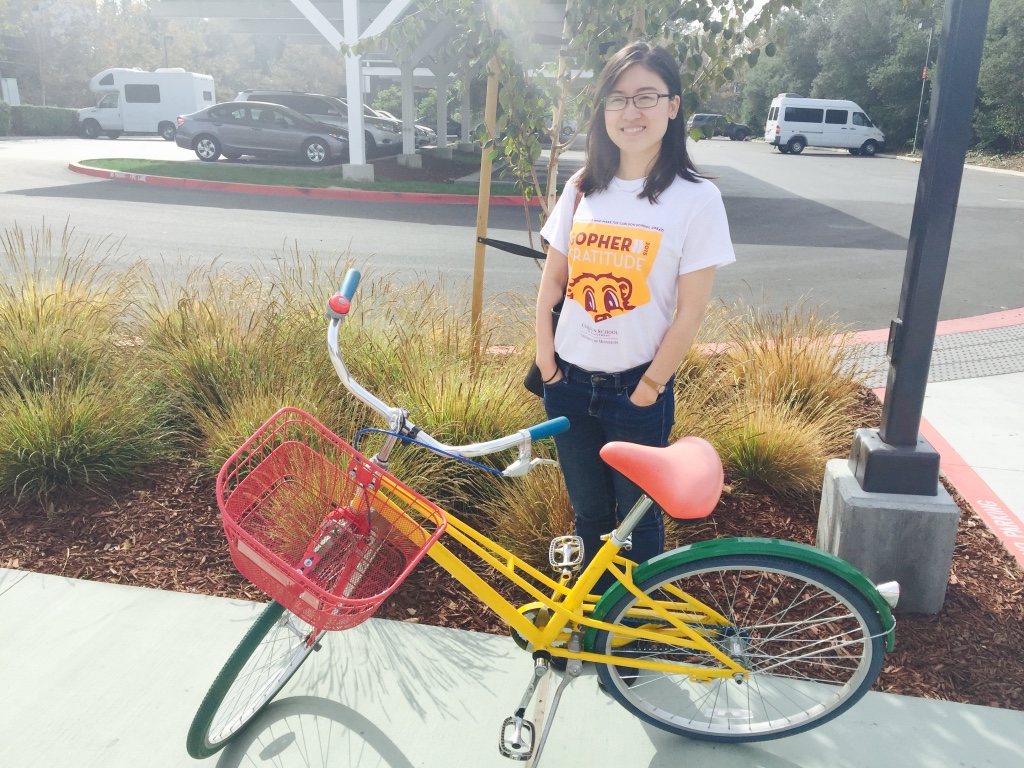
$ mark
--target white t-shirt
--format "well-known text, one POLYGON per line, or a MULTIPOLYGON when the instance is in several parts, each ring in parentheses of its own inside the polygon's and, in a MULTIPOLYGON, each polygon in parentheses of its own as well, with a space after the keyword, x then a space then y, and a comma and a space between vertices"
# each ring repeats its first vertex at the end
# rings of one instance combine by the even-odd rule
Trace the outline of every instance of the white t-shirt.
POLYGON ((693 182, 677 177, 654 204, 638 197, 645 180, 626 181, 614 178, 607 189, 583 197, 573 218, 576 191, 575 178, 570 179, 541 233, 551 246, 568 257, 569 275, 566 298, 555 333, 555 350, 561 359, 590 371, 617 372, 651 362, 671 322, 676 308, 678 276, 712 266, 720 266, 736 261, 720 190, 708 180, 693 182))

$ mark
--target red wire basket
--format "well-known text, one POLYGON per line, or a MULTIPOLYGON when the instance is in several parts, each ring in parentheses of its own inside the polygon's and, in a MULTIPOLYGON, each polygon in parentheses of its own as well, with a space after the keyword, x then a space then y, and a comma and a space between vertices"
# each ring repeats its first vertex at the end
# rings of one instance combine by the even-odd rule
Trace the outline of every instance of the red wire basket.
POLYGON ((366 459, 305 412, 286 407, 269 419, 226 463, 218 476, 217 497, 233 562, 242 574, 270 597, 319 630, 348 629, 368 619, 409 573, 443 532, 447 523, 445 512, 366 459))

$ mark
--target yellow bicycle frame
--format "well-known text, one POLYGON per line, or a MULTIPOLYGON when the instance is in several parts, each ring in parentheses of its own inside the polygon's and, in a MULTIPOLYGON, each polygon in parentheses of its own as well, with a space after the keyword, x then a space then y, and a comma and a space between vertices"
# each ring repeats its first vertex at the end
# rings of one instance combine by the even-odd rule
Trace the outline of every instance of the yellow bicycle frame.
POLYGON ((481 578, 438 539, 426 553, 505 621, 535 649, 548 651, 552 656, 686 675, 699 681, 748 675, 748 670, 725 654, 708 640, 714 626, 730 627, 733 623, 713 609, 671 585, 661 588, 674 597, 673 601, 651 600, 632 581, 633 562, 618 555, 620 547, 610 535, 571 588, 566 577, 557 582, 526 563, 478 531, 449 513, 446 533, 537 601, 517 608, 481 578), (584 627, 613 632, 624 643, 640 639, 706 653, 722 663, 720 669, 580 651, 574 652, 565 647, 570 632, 584 627), (607 623, 590 617, 599 597, 589 593, 606 570, 639 599, 627 615, 637 619, 649 618, 670 625, 662 628, 636 627, 607 623), (546 619, 534 624, 523 612, 536 607, 546 619))

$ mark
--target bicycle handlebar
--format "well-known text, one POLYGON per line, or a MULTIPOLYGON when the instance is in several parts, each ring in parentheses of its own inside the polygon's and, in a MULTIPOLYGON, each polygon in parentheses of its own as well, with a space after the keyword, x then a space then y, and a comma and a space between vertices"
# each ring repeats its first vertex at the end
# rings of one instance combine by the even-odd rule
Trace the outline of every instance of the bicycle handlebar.
POLYGON ((543 422, 527 429, 532 440, 540 440, 567 431, 570 425, 567 417, 562 416, 543 422))
POLYGON ((355 293, 361 279, 361 273, 357 270, 353 269, 349 269, 346 273, 338 293, 350 301, 355 293))
POLYGON ((479 457, 515 447, 520 447, 520 456, 504 473, 510 475, 521 475, 537 464, 548 460, 530 459, 529 446, 532 441, 546 438, 565 431, 569 428, 569 421, 564 416, 549 420, 507 436, 484 442, 458 446, 450 446, 438 441, 410 421, 405 410, 389 406, 356 382, 348 370, 340 351, 338 342, 339 328, 350 310, 350 301, 358 286, 361 278, 360 272, 351 268, 346 274, 339 290, 328 302, 326 317, 330 320, 328 328, 327 341, 330 358, 341 381, 351 394, 364 403, 386 420, 391 430, 400 432, 434 449, 465 458, 479 457))

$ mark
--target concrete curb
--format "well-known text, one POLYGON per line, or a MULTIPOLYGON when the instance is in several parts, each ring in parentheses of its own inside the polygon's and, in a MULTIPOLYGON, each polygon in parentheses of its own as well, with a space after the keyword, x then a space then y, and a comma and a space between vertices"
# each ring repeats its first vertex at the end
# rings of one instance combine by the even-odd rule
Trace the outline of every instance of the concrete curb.
MULTIPOLYGON (((965 163, 963 168, 993 173, 1024 177, 1024 172, 1007 169, 995 168, 969 163, 965 163)), ((916 163, 921 163, 921 158, 902 155, 878 155, 882 157, 916 163)))
MULTIPOLYGON (((70 162, 67 168, 73 172, 89 176, 113 180, 144 183, 159 186, 192 189, 199 189, 246 194, 342 200, 450 205, 477 205, 479 199, 475 196, 438 193, 386 192, 332 188, 312 188, 198 180, 114 171, 94 168, 70 162)), ((498 206, 523 206, 522 197, 499 195, 490 197, 490 204, 498 206)), ((540 206, 536 197, 530 201, 529 206, 540 206)))

